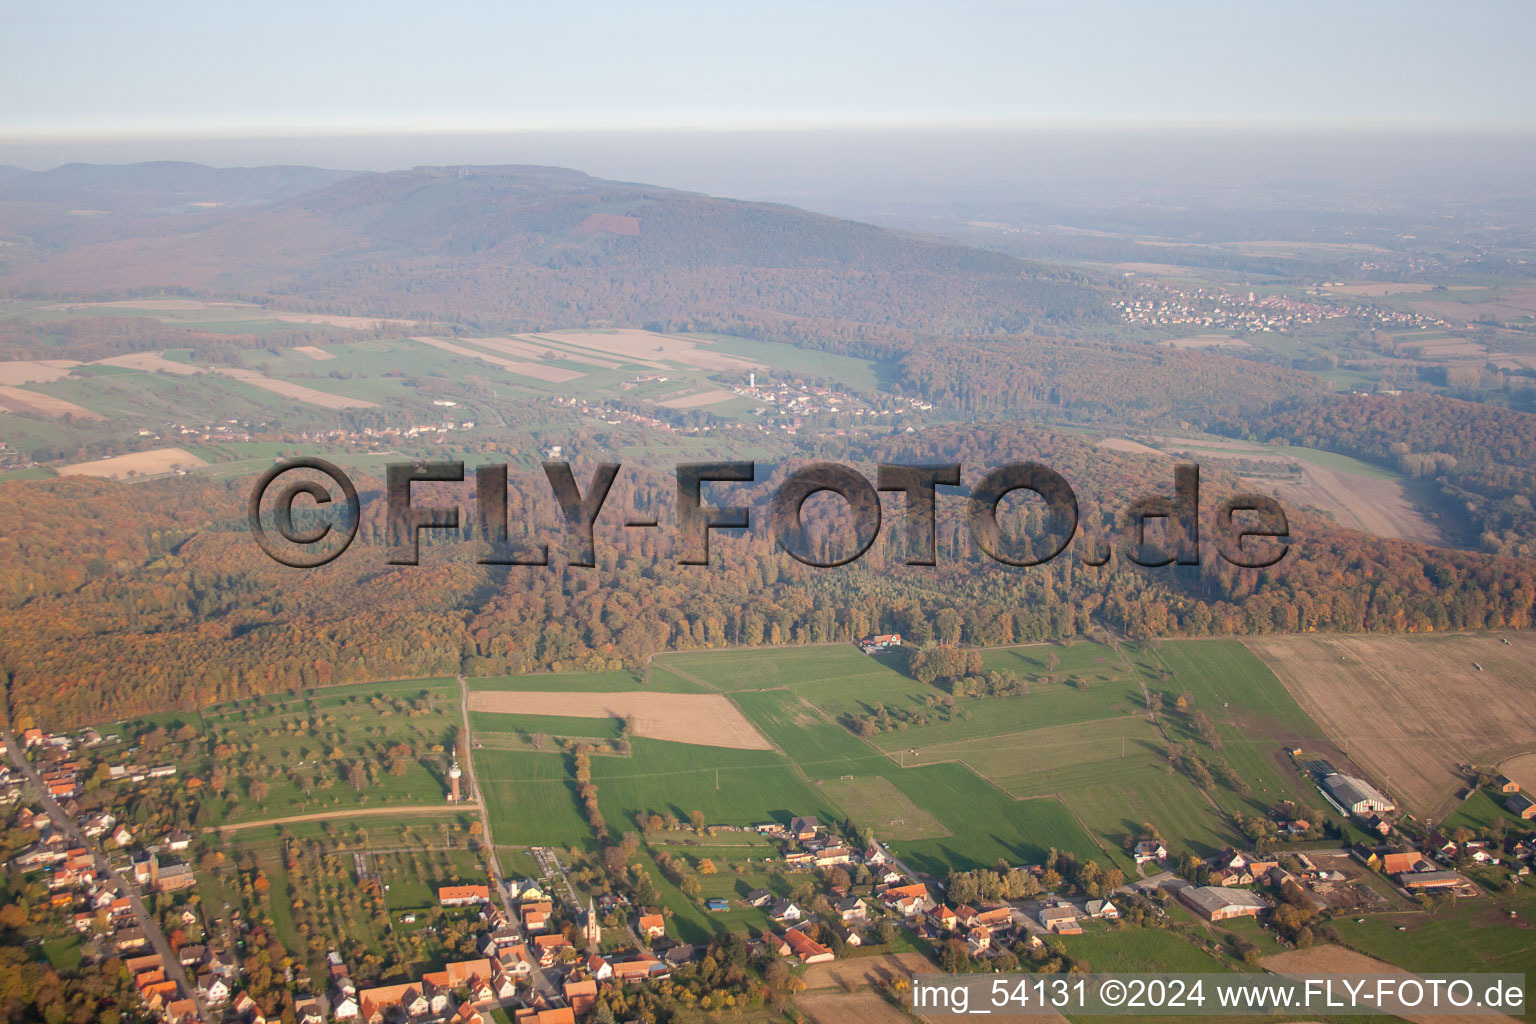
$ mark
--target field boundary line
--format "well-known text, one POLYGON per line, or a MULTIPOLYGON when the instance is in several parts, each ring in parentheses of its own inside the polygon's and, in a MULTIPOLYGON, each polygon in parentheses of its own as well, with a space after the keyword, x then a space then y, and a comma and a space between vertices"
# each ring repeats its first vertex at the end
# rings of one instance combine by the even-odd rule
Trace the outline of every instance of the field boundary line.
POLYGON ((255 820, 208 827, 204 830, 224 833, 233 832, 266 826, 272 826, 316 820, 402 814, 462 812, 465 808, 473 805, 469 800, 458 804, 408 805, 395 805, 372 808, 355 808, 255 820))

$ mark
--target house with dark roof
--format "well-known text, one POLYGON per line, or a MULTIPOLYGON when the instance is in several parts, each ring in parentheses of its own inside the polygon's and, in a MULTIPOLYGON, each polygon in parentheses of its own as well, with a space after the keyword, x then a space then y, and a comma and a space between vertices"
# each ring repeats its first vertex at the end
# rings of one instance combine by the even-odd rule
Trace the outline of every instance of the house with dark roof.
POLYGON ((770 917, 777 921, 800 921, 803 916, 803 911, 792 901, 785 899, 778 899, 770 908, 768 912, 770 917))

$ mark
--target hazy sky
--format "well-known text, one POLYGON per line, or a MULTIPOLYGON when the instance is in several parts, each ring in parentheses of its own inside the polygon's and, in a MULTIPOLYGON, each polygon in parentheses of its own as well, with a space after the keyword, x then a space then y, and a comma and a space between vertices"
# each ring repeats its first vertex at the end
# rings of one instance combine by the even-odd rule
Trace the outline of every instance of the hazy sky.
POLYGON ((548 0, 537 4, 451 0, 428 3, 291 0, 7 3, 3 4, 6 44, 0 66, 0 139, 12 142, 134 136, 218 136, 636 128, 975 127, 1031 125, 1056 127, 1207 126, 1533 130, 1536 126, 1536 81, 1530 49, 1536 30, 1536 5, 1526 0, 1349 0, 1262 2, 1239 0, 1006 0, 810 2, 548 0))

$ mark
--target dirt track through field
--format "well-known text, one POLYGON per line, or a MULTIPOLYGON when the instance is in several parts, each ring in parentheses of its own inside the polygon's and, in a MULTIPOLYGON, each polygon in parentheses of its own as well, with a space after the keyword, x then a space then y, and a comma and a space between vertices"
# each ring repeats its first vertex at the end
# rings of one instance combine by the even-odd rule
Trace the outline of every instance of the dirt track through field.
POLYGON ((190 469, 206 465, 204 460, 182 448, 167 448, 129 454, 62 467, 57 470, 62 477, 75 475, 117 479, 122 479, 131 476, 151 476, 169 473, 175 468, 190 469))
POLYGON ((1120 438, 1105 438, 1097 442, 1096 447, 1107 450, 1131 454, 1136 454, 1165 459, 1172 458, 1170 454, 1136 441, 1120 438))
POLYGON ((805 992, 794 997, 794 1005, 803 1011, 816 1024, 910 1024, 910 1019, 877 992, 867 990, 852 993, 842 992, 805 992))
POLYGON ((266 311, 264 315, 283 322, 315 324, 360 330, 368 330, 390 326, 410 326, 414 321, 389 318, 376 318, 327 314, 272 311, 266 311))
POLYGON ((585 376, 580 372, 532 362, 511 360, 486 352, 472 349, 437 338, 418 336, 410 339, 453 354, 476 359, 503 368, 514 374, 552 383, 563 383, 585 376))
POLYGON ((659 400, 656 404, 675 409, 685 409, 711 405, 730 400, 735 397, 731 392, 719 389, 713 389, 659 400))
POLYGON ((871 985, 901 976, 909 977, 921 973, 939 973, 937 968, 923 953, 888 954, 812 965, 806 968, 803 977, 808 990, 834 988, 849 982, 860 985, 871 985))
POLYGON ((399 319, 274 310, 255 304, 239 302, 168 298, 61 304, 47 307, 51 310, 69 311, 95 309, 128 309, 165 313, 228 310, 242 319, 274 319, 282 322, 312 324, 364 330, 387 326, 410 326, 414 321, 399 319))
POLYGON ((623 364, 619 361, 601 358, 571 351, 552 342, 532 341, 515 338, 491 337, 464 339, 472 342, 478 347, 528 359, 543 360, 550 356, 563 360, 613 370, 623 364))
POLYGON ((1341 472, 1303 462, 1301 481, 1249 480, 1256 488, 1273 491, 1282 503, 1313 506, 1330 512, 1340 525, 1377 536, 1437 545, 1443 542, 1439 532, 1414 505, 1398 481, 1341 472))
MULTIPOLYGON (((1324 944, 1304 949, 1292 950, 1262 958, 1258 964, 1269 971, 1280 974, 1376 974, 1409 977, 1411 973, 1399 967, 1340 946, 1324 944)), ((1477 1022, 1512 1021, 1511 1017, 1495 1013, 1419 1015, 1404 1014, 1400 1019, 1420 1024, 1470 1024, 1477 1022)))
POLYGON ((12 386, 53 381, 68 375, 74 367, 81 365, 77 360, 13 360, 0 362, 0 385, 12 386))
POLYGON ((1208 438, 1192 439, 1165 437, 1157 439, 1171 450, 1164 451, 1127 439, 1105 438, 1096 445, 1109 450, 1168 458, 1219 462, 1230 459, 1285 467, 1298 466, 1301 473, 1284 477, 1244 477, 1245 483, 1258 491, 1274 495, 1285 506, 1311 506, 1329 513, 1339 525, 1378 536, 1435 545, 1444 543, 1439 532, 1414 503, 1399 480, 1338 470, 1307 461, 1304 449, 1293 455, 1280 448, 1261 448, 1245 442, 1208 438))
POLYGON ((11 386, 0 385, 0 411, 38 414, 56 417, 71 415, 81 419, 101 420, 105 418, 96 412, 56 397, 11 386))
POLYGON ((234 823, 213 827, 218 832, 233 832, 268 826, 275 826, 308 821, 388 815, 393 816, 422 813, 462 813, 466 807, 478 806, 476 802, 468 801, 456 804, 402 805, 327 811, 234 823))
POLYGON ((660 740, 750 750, 769 750, 771 745, 727 698, 718 694, 684 694, 641 692, 562 692, 476 691, 469 693, 468 710, 482 712, 587 718, 634 718, 636 736, 660 740))
POLYGON ((142 352, 112 357, 96 361, 93 365, 106 365, 155 372, 163 372, 179 375, 192 375, 200 372, 198 368, 190 364, 174 362, 165 358, 162 353, 142 352))
POLYGON ((1245 644, 1264 661, 1331 740, 1371 776, 1370 780, 1415 813, 1440 818, 1454 805, 1454 793, 1467 783, 1457 766, 1462 763, 1488 764, 1536 749, 1536 684, 1528 668, 1536 659, 1536 636, 1518 631, 1493 635, 1391 636, 1318 638, 1301 636, 1249 639, 1245 644))
POLYGON ((332 394, 290 382, 269 378, 254 371, 239 369, 220 369, 213 371, 250 385, 310 404, 331 409, 364 408, 376 407, 376 403, 332 394))
POLYGON ((750 359, 712 350, 712 343, 709 339, 664 334, 635 329, 583 332, 547 332, 522 337, 535 345, 541 340, 553 341, 572 349, 665 369, 667 362, 679 363, 703 370, 746 373, 749 369, 766 369, 763 364, 750 359))

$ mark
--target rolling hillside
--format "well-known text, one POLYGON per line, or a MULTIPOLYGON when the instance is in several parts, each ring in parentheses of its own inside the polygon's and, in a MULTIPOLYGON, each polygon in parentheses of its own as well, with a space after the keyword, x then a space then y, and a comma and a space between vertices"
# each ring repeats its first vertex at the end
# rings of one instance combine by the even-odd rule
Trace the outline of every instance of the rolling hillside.
POLYGON ((467 319, 532 329, 552 324, 793 318, 821 322, 824 335, 846 334, 850 323, 936 331, 1017 331, 1048 322, 1108 320, 1104 291, 1079 274, 776 205, 731 201, 651 186, 606 181, 565 169, 536 167, 427 168, 336 177, 338 172, 287 168, 217 171, 192 165, 70 166, 0 179, 0 236, 13 243, 0 250, 0 286, 14 293, 114 295, 141 288, 188 288, 279 297, 286 303, 393 316, 467 319))

